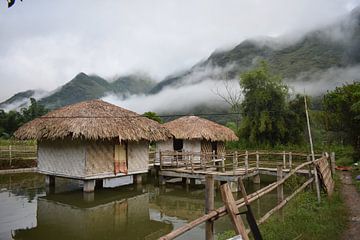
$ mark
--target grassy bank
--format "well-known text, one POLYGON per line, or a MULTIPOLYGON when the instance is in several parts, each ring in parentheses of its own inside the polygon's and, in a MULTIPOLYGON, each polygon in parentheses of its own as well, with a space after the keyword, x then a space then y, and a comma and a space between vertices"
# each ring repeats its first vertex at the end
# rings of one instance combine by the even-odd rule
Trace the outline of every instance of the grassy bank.
MULTIPOLYGON (((269 240, 291 240, 295 239, 300 240, 308 240, 312 239, 325 240, 339 239, 346 226, 347 211, 338 191, 336 191, 331 199, 327 198, 325 194, 322 197, 322 201, 320 205, 317 204, 316 194, 313 192, 302 192, 287 204, 283 210, 283 218, 276 214, 271 217, 267 222, 260 226, 260 230, 264 239, 269 240)), ((218 235, 218 239, 222 240, 234 236, 234 232, 229 231, 218 235)))

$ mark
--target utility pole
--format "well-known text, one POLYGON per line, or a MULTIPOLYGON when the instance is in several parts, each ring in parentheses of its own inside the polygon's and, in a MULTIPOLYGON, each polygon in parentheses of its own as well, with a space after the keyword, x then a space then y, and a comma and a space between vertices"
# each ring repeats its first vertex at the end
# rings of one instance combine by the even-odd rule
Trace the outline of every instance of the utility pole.
POLYGON ((311 132, 310 122, 309 119, 308 108, 307 104, 306 95, 304 94, 305 111, 306 113, 307 125, 309 138, 311 151, 312 160, 314 167, 314 175, 316 188, 318 204, 319 203, 321 202, 320 194, 319 179, 318 181, 317 169, 315 163, 315 157, 314 153, 312 137, 311 132))

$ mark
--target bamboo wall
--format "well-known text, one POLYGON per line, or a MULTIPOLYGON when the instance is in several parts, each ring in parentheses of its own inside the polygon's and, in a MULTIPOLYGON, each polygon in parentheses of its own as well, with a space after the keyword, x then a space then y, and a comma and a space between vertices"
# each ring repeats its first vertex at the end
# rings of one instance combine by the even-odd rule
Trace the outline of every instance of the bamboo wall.
POLYGON ((100 174, 110 174, 114 173, 114 143, 109 141, 93 141, 86 143, 86 176, 92 176, 100 174))
POLYGON ((85 148, 84 144, 80 141, 57 140, 55 141, 42 141, 38 143, 38 170, 44 172, 48 173, 59 174, 70 177, 85 177, 85 148))
POLYGON ((148 171, 149 157, 149 142, 147 141, 140 141, 138 142, 128 142, 128 171, 129 175, 132 172, 144 171, 144 172, 148 171))

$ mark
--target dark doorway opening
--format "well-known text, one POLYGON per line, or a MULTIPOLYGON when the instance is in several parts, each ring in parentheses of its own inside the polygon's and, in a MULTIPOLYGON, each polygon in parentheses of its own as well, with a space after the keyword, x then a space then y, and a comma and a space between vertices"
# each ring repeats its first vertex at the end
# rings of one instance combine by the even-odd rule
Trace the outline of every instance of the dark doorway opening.
POLYGON ((215 141, 216 142, 211 142, 212 151, 213 153, 214 151, 217 156, 217 142, 215 141))
POLYGON ((173 147, 174 151, 182 151, 183 149, 183 140, 181 139, 174 139, 173 142, 173 147))

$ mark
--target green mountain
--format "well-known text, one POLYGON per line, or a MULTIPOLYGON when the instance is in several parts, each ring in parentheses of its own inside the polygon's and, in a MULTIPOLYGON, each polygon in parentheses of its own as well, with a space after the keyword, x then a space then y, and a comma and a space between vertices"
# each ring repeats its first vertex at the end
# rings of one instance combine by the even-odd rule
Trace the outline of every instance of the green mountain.
MULTIPOLYGON (((155 84, 150 77, 142 75, 132 75, 122 76, 110 82, 96 75, 88 75, 84 73, 79 73, 70 81, 54 91, 49 95, 39 100, 39 102, 49 109, 53 109, 82 101, 101 98, 108 94, 113 94, 125 98, 134 94, 146 94, 155 84)), ((9 104, 13 104, 12 108, 17 108, 29 101, 29 97, 34 97, 35 91, 33 90, 30 90, 18 93, 0 104, 0 108, 6 108, 9 104), (16 103, 20 103, 17 106, 16 103)))
POLYGON ((209 56, 206 60, 199 63, 194 66, 189 70, 178 74, 169 76, 155 86, 149 93, 155 94, 167 87, 177 87, 186 84, 193 84, 204 80, 231 79, 236 78, 243 72, 252 68, 261 60, 266 60, 269 64, 272 71, 291 81, 291 79, 304 72, 312 72, 321 71, 335 67, 346 67, 360 63, 360 8, 355 8, 350 15, 345 17, 338 22, 323 28, 310 32, 297 41, 291 44, 286 43, 282 43, 280 39, 247 40, 229 50, 223 51, 216 51, 209 56))

